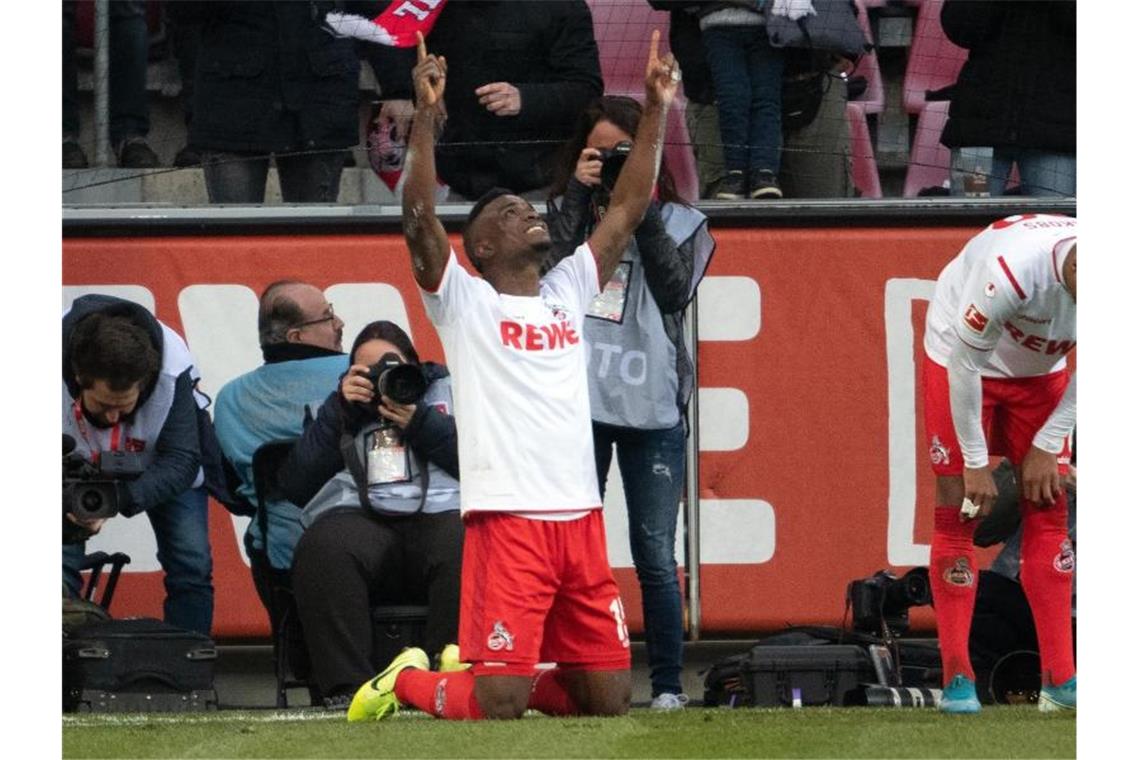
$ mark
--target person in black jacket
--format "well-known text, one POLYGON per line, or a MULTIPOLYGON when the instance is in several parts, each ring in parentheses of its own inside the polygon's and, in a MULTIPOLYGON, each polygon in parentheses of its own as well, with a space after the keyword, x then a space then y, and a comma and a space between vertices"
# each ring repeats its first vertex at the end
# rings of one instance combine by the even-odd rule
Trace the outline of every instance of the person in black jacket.
POLYGON ((295 504, 306 504, 302 519, 305 528, 295 550, 291 579, 318 690, 328 706, 345 707, 357 687, 374 674, 380 664, 371 662, 373 632, 369 610, 378 604, 427 604, 429 611, 423 648, 436 655, 457 638, 463 529, 459 513, 458 457, 449 378, 446 369, 433 363, 422 364, 406 332, 389 321, 369 323, 356 338, 350 354, 352 365, 287 458, 278 476, 283 495, 295 504), (420 366, 428 383, 424 396, 413 404, 400 404, 385 396, 377 399, 367 369, 391 352, 408 364, 420 366))
POLYGON ((182 2, 169 4, 168 11, 181 24, 201 24, 189 145, 201 153, 210 203, 262 203, 271 153, 274 157, 285 202, 336 202, 346 149, 358 143, 358 89, 359 63, 352 41, 335 38, 321 27, 325 12, 334 8, 334 2, 182 2))
MULTIPOLYGON (((121 516, 129 518, 145 511, 154 531, 166 592, 164 619, 174 625, 209 635, 213 611, 212 563, 209 546, 206 493, 201 487, 201 462, 198 415, 194 393, 192 359, 184 340, 140 305, 111 296, 91 294, 75 299, 62 322, 62 429, 74 442, 73 456, 99 462, 109 451, 135 455, 143 472, 117 489, 121 516)), ((71 594, 79 595, 81 582, 79 571, 84 555, 83 540, 63 545, 63 579, 71 594)), ((105 520, 80 518, 73 512, 64 518, 81 530, 80 540, 99 531, 105 520)))
POLYGON ((988 173, 988 195, 1002 195, 1014 163, 1018 166, 1022 195, 1075 196, 1076 182, 1076 2, 1069 0, 1054 2, 985 2, 978 0, 947 0, 941 11, 941 23, 949 40, 969 50, 969 55, 951 92, 949 116, 940 141, 952 150, 952 188, 960 190, 963 172, 988 173), (988 164, 992 150, 992 169, 988 164))
MULTIPOLYGON (((445 94, 447 117, 436 151, 439 176, 456 194, 473 201, 495 186, 521 193, 549 186, 552 155, 568 136, 572 123, 590 100, 602 93, 603 85, 590 10, 583 0, 533 1, 482 0, 447 4, 426 41, 431 53, 464 65, 453 67, 445 94)), ((404 80, 407 98, 411 97, 410 65, 404 80)))

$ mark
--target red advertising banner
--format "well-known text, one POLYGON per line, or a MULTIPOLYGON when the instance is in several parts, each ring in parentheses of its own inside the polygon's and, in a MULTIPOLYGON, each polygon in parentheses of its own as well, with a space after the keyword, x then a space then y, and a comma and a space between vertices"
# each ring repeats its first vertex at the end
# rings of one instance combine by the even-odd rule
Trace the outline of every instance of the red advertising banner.
MULTIPOLYGON (((792 624, 840 624, 847 582, 885 568, 901 570, 928 562, 933 492, 918 391, 924 315, 936 276, 976 228, 827 228, 716 229, 717 250, 699 295, 700 586, 702 634, 756 632, 792 624)), ((418 298, 401 235, 346 235, 66 238, 63 245, 64 304, 84 292, 108 292, 144 303, 162 320, 185 336, 202 372, 204 389, 212 396, 226 381, 261 364, 256 332, 257 294, 274 279, 295 278, 321 286, 346 323, 345 344, 369 321, 385 318, 407 326, 422 358, 443 361, 442 348, 418 298)), ((268 634, 268 621, 255 593, 240 543, 246 522, 212 503, 210 516, 216 593, 215 636, 238 637, 268 634)), ((146 520, 113 519, 88 548, 125 551, 134 558, 120 582, 113 610, 118 615, 161 615, 162 582, 146 520)), ((611 555, 633 627, 640 629, 640 598, 629 552, 623 497, 612 473, 605 508, 611 555)), ((931 626, 929 610, 915 618, 919 626, 931 626)), ((686 543, 678 532, 679 559, 686 543)))

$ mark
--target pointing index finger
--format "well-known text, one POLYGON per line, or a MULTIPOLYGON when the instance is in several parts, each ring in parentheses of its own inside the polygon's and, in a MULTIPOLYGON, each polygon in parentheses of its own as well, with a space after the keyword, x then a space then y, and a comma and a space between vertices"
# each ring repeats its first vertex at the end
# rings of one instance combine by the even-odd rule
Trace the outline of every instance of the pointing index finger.
POLYGON ((426 60, 427 56, 426 46, 422 32, 418 31, 416 32, 417 46, 417 62, 422 62, 426 60))
POLYGON ((650 62, 656 62, 658 59, 658 54, 660 34, 659 29, 654 29, 651 35, 649 56, 650 62))

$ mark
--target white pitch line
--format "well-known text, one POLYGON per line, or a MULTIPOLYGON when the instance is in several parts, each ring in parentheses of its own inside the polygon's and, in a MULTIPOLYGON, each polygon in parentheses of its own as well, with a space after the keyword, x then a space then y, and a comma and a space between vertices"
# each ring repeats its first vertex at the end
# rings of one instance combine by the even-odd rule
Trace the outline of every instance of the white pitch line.
MULTIPOLYGON (((150 724, 180 724, 203 723, 209 724, 233 722, 252 723, 333 722, 346 722, 345 713, 320 711, 243 711, 224 710, 190 713, 109 713, 62 716, 63 726, 70 727, 132 726, 150 724)), ((424 713, 410 710, 398 712, 394 717, 398 719, 425 719, 431 717, 424 713)))

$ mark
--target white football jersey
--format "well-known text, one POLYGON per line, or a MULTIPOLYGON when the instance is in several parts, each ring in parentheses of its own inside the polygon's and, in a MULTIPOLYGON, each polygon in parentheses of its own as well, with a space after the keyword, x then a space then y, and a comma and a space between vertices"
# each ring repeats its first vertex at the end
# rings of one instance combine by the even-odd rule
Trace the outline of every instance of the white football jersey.
POLYGON ((1066 216, 1029 214, 1009 217, 993 224, 972 238, 958 255, 941 272, 927 314, 924 346, 928 357, 945 367, 956 342, 961 340, 978 350, 991 352, 981 375, 988 377, 1026 377, 1044 375, 1064 368, 1066 354, 1076 345, 1076 302, 1063 284, 1062 265, 1077 236, 1077 220, 1066 216))
POLYGON ((482 278, 473 277, 460 266, 452 249, 437 292, 420 291, 426 308, 439 333, 452 379, 459 448, 461 511, 486 511, 551 513, 600 508, 586 372, 587 356, 582 330, 587 305, 599 291, 596 262, 585 243, 542 278, 539 296, 527 297, 500 294, 482 278))

